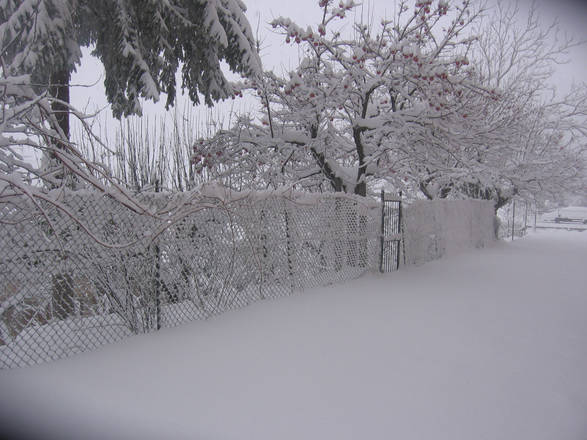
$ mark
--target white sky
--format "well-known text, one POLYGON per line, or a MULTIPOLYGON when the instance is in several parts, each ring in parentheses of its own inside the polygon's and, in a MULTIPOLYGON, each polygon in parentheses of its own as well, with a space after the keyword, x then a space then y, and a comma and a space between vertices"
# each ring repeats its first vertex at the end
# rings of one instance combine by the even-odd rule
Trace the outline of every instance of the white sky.
MULTIPOLYGON (((318 5, 318 0, 299 0, 283 3, 272 0, 244 0, 248 8, 247 14, 253 30, 257 32, 263 43, 262 57, 265 69, 274 69, 277 73, 291 70, 295 67, 298 57, 295 47, 285 44, 282 37, 276 35, 268 24, 274 17, 283 16, 291 18, 299 24, 304 26, 317 24, 320 18, 318 5)), ((86 56, 77 72, 72 79, 72 84, 96 84, 91 88, 73 88, 72 93, 72 103, 78 108, 92 111, 107 106, 103 85, 103 70, 101 64, 90 56, 86 56)), ((551 22, 555 17, 559 19, 563 30, 574 36, 578 40, 587 41, 587 6, 583 0, 537 0, 545 22, 551 22)), ((573 82, 587 82, 587 43, 572 50, 570 63, 559 67, 554 82, 558 90, 566 91, 573 82)), ((373 17, 377 20, 386 15, 391 17, 394 13, 395 0, 366 0, 363 9, 365 14, 373 17)), ((164 98, 157 104, 145 103, 145 114, 153 115, 164 114, 164 98)), ((220 105, 216 111, 228 112, 233 104, 238 109, 244 107, 250 109, 252 105, 249 101, 235 103, 231 102, 220 105)), ((183 109, 187 102, 179 97, 178 107, 183 109)), ((531 0, 521 0, 522 7, 527 8, 531 0)), ((196 111, 206 113, 207 109, 202 104, 196 111)), ((111 114, 108 109, 104 117, 111 121, 111 114)), ((347 27, 352 25, 351 19, 346 19, 347 27)), ((360 15, 360 7, 356 13, 360 15)))

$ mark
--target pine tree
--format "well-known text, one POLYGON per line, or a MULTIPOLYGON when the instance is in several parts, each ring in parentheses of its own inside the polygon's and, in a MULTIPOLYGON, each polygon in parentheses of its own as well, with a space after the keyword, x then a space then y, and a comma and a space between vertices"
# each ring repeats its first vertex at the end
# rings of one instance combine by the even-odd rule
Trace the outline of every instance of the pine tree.
POLYGON ((58 118, 63 134, 68 135, 67 114, 69 77, 81 60, 81 47, 93 47, 93 54, 104 63, 106 93, 115 117, 142 113, 139 98, 159 100, 161 92, 167 94, 167 107, 174 103, 177 89, 176 72, 181 69, 182 89, 186 89, 193 103, 199 103, 202 96, 206 105, 233 95, 232 87, 221 70, 220 62, 224 60, 234 72, 247 76, 255 75, 260 70, 260 61, 255 49, 252 32, 244 14, 246 6, 237 0, 7 0, 0 7, 0 40, 4 74, 15 75, 29 74, 38 91, 47 89, 54 98, 53 109, 62 113, 58 118))

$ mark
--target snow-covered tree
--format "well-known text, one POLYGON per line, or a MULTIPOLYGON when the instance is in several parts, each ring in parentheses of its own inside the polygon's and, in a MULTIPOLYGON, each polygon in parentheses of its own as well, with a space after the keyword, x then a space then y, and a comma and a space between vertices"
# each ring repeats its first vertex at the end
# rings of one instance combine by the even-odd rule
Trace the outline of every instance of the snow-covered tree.
POLYGON ((443 156, 429 154, 425 166, 413 164, 411 175, 421 191, 427 198, 476 198, 494 201, 496 210, 508 203, 515 195, 531 200, 539 200, 543 198, 559 198, 562 194, 580 189, 585 170, 586 133, 585 128, 585 89, 576 88, 574 95, 546 101, 536 100, 527 101, 525 95, 501 95, 493 101, 471 103, 467 105, 468 116, 459 127, 461 142, 453 144, 443 156))
POLYGON ((167 94, 167 106, 174 103, 177 87, 176 72, 181 69, 182 88, 187 90, 192 101, 199 104, 201 94, 207 104, 233 95, 233 89, 221 69, 221 61, 225 61, 233 71, 249 76, 259 71, 260 63, 254 44, 251 28, 244 14, 246 6, 238 0, 91 0, 7 0, 0 9, 0 39, 5 72, 12 74, 32 74, 33 83, 43 87, 54 86, 59 88, 68 84, 70 74, 80 62, 82 46, 93 47, 93 52, 104 64, 106 93, 116 116, 141 113, 140 98, 159 100, 161 92, 167 94))
POLYGON ((225 61, 231 69, 244 75, 254 76, 260 69, 260 62, 253 43, 252 32, 244 14, 244 4, 238 0, 206 0, 198 1, 176 0, 7 0, 0 3, 0 207, 18 206, 18 202, 26 198, 33 205, 21 206, 27 213, 36 206, 42 212, 41 199, 67 212, 67 207, 59 202, 59 192, 49 191, 75 181, 78 186, 88 185, 111 195, 137 212, 149 212, 109 175, 103 165, 89 161, 69 139, 68 119, 70 115, 78 119, 89 140, 99 142, 88 123, 88 117, 70 106, 68 99, 69 75, 80 62, 80 47, 89 45, 104 64, 106 92, 115 115, 140 113, 140 98, 158 100, 161 93, 167 94, 167 105, 173 104, 177 88, 175 72, 182 69, 182 88, 187 90, 192 100, 198 101, 200 94, 207 104, 234 94, 233 87, 221 71, 221 62, 225 61), (37 163, 40 155, 43 159, 41 165, 37 163))
POLYGON ((534 200, 544 197, 559 197, 562 193, 580 188, 585 162, 584 155, 586 144, 587 90, 584 85, 575 87, 572 92, 564 96, 557 95, 550 81, 556 64, 565 61, 568 49, 576 43, 561 34, 557 25, 543 26, 536 7, 532 7, 527 16, 523 16, 516 4, 498 2, 486 21, 480 23, 476 33, 479 37, 470 55, 476 81, 491 93, 470 95, 464 102, 463 110, 468 116, 460 125, 462 144, 453 157, 446 159, 440 167, 429 164, 430 173, 418 175, 420 188, 428 198, 447 197, 469 197, 495 200, 496 210, 518 195, 534 200))
POLYGON ((418 154, 417 145, 445 144, 452 135, 445 122, 462 119, 460 98, 468 91, 481 92, 470 79, 467 54, 475 39, 466 35, 466 30, 478 17, 480 11, 468 0, 452 5, 445 1, 420 0, 411 7, 401 1, 396 16, 379 24, 355 23, 353 36, 345 36, 333 27, 355 7, 353 1, 319 0, 321 19, 315 27, 303 27, 286 18, 278 18, 271 23, 284 37, 286 43, 301 45, 304 55, 298 67, 284 78, 268 71, 260 81, 242 86, 255 88, 263 107, 261 120, 248 116, 241 117, 232 129, 220 132, 213 138, 195 145, 194 162, 201 172, 224 178, 225 183, 277 185, 287 182, 365 195, 369 181, 384 179, 399 182, 407 165, 405 156, 418 154))
MULTIPOLYGON (((233 95, 233 88, 221 69, 221 61, 225 61, 233 71, 251 76, 260 70, 260 62, 254 46, 252 32, 244 14, 244 4, 238 0, 206 0, 198 1, 176 0, 7 0, 0 5, 0 42, 3 76, 7 82, 16 77, 18 82, 29 81, 36 96, 43 97, 46 92, 53 117, 35 121, 35 125, 54 121, 54 133, 48 140, 67 150, 64 141, 69 138, 69 115, 76 112, 69 105, 69 86, 70 74, 80 62, 82 46, 89 46, 104 65, 106 94, 115 116, 141 113, 140 98, 159 100, 161 92, 167 95, 167 107, 174 103, 177 88, 176 73, 181 68, 182 79, 181 88, 187 90, 191 100, 198 104, 201 95, 207 104, 233 95)), ((54 155, 50 155, 51 167, 62 167, 62 163, 54 155)), ((5 99, 3 105, 10 105, 10 99, 5 99)))
POLYGON ((69 106, 69 75, 80 62, 82 45, 92 47, 93 53, 104 63, 106 93, 116 117, 141 112, 140 98, 159 100, 161 92, 166 94, 168 106, 174 103, 177 88, 186 89, 191 99, 198 104, 201 95, 207 104, 234 95, 233 87, 221 70, 221 62, 225 61, 232 70, 253 77, 260 71, 260 61, 254 45, 252 32, 244 14, 246 6, 238 0, 205 0, 199 1, 177 0, 6 0, 0 4, 0 56, 4 89, 2 99, 4 113, 3 126, 3 149, 21 143, 23 136, 5 136, 19 130, 25 138, 32 132, 48 134, 46 124, 53 124, 50 134, 30 141, 47 153, 50 147, 39 144, 38 139, 52 142, 66 150, 69 136, 69 114, 82 116, 69 106), (176 85, 176 73, 181 68, 182 86, 176 85))
POLYGON ((272 23, 288 44, 300 45, 304 55, 297 68, 284 78, 269 71, 259 82, 242 85, 255 91, 260 102, 260 116, 243 115, 230 130, 219 131, 213 138, 196 143, 193 161, 199 172, 233 186, 276 186, 290 182, 309 187, 365 194, 368 183, 384 179, 394 187, 432 199, 470 197, 494 200, 497 209, 517 194, 533 195, 576 187, 583 166, 585 91, 579 87, 567 97, 549 98, 547 94, 554 64, 564 59, 567 49, 573 45, 572 40, 556 38, 557 26, 543 27, 535 9, 522 19, 517 7, 500 3, 493 12, 480 10, 473 2, 417 1, 410 7, 402 1, 396 16, 377 25, 357 23, 353 35, 343 35, 333 28, 355 5, 351 2, 320 1, 321 19, 316 27, 303 27, 282 17, 272 23))

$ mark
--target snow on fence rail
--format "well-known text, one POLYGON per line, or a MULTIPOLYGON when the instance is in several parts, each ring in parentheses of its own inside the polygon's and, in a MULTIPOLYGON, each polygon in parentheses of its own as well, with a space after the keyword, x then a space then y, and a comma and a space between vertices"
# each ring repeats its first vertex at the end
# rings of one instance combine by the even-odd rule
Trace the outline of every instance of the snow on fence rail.
MULTIPOLYGON (((61 196, 69 211, 65 213, 48 204, 23 210, 24 203, 0 203, 0 369, 29 365, 64 357, 130 336, 207 317, 266 298, 288 295, 297 290, 353 279, 367 271, 379 269, 381 246, 381 205, 373 200, 339 194, 310 195, 292 192, 228 193, 217 187, 195 194, 144 194, 138 197, 152 207, 152 215, 138 215, 107 196, 86 192, 66 193, 61 196), (86 228, 91 231, 95 239, 89 238, 86 228)), ((493 210, 474 202, 426 203, 415 203, 405 211, 405 263, 415 264, 442 256, 445 248, 484 245, 489 239, 487 229, 492 230, 493 210)))

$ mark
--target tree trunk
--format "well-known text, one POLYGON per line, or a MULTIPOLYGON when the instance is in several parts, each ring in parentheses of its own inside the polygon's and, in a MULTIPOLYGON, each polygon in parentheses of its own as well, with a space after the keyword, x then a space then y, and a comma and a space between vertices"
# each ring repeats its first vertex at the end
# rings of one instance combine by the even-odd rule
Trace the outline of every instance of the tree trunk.
MULTIPOLYGON (((66 150, 63 140, 69 140, 70 136, 69 111, 70 93, 69 89, 70 72, 66 69, 51 73, 48 93, 51 97, 57 100, 51 103, 51 108, 57 122, 57 126, 54 129, 63 133, 63 139, 61 136, 51 141, 56 150, 66 150)), ((56 171, 54 175, 55 182, 50 185, 54 188, 64 184, 71 189, 75 189, 76 183, 75 176, 70 173, 57 158, 55 153, 50 153, 49 157, 56 171)))
POLYGON ((362 181, 362 182, 355 186, 355 192, 354 190, 355 195, 366 197, 367 193, 367 186, 365 181, 362 181))
POLYGON ((62 102, 52 102, 52 109, 55 114, 59 127, 62 131, 68 140, 70 136, 69 115, 69 109, 66 104, 70 104, 70 93, 69 89, 70 77, 70 72, 66 69, 65 69, 52 73, 50 80, 49 94, 54 98, 62 102))

